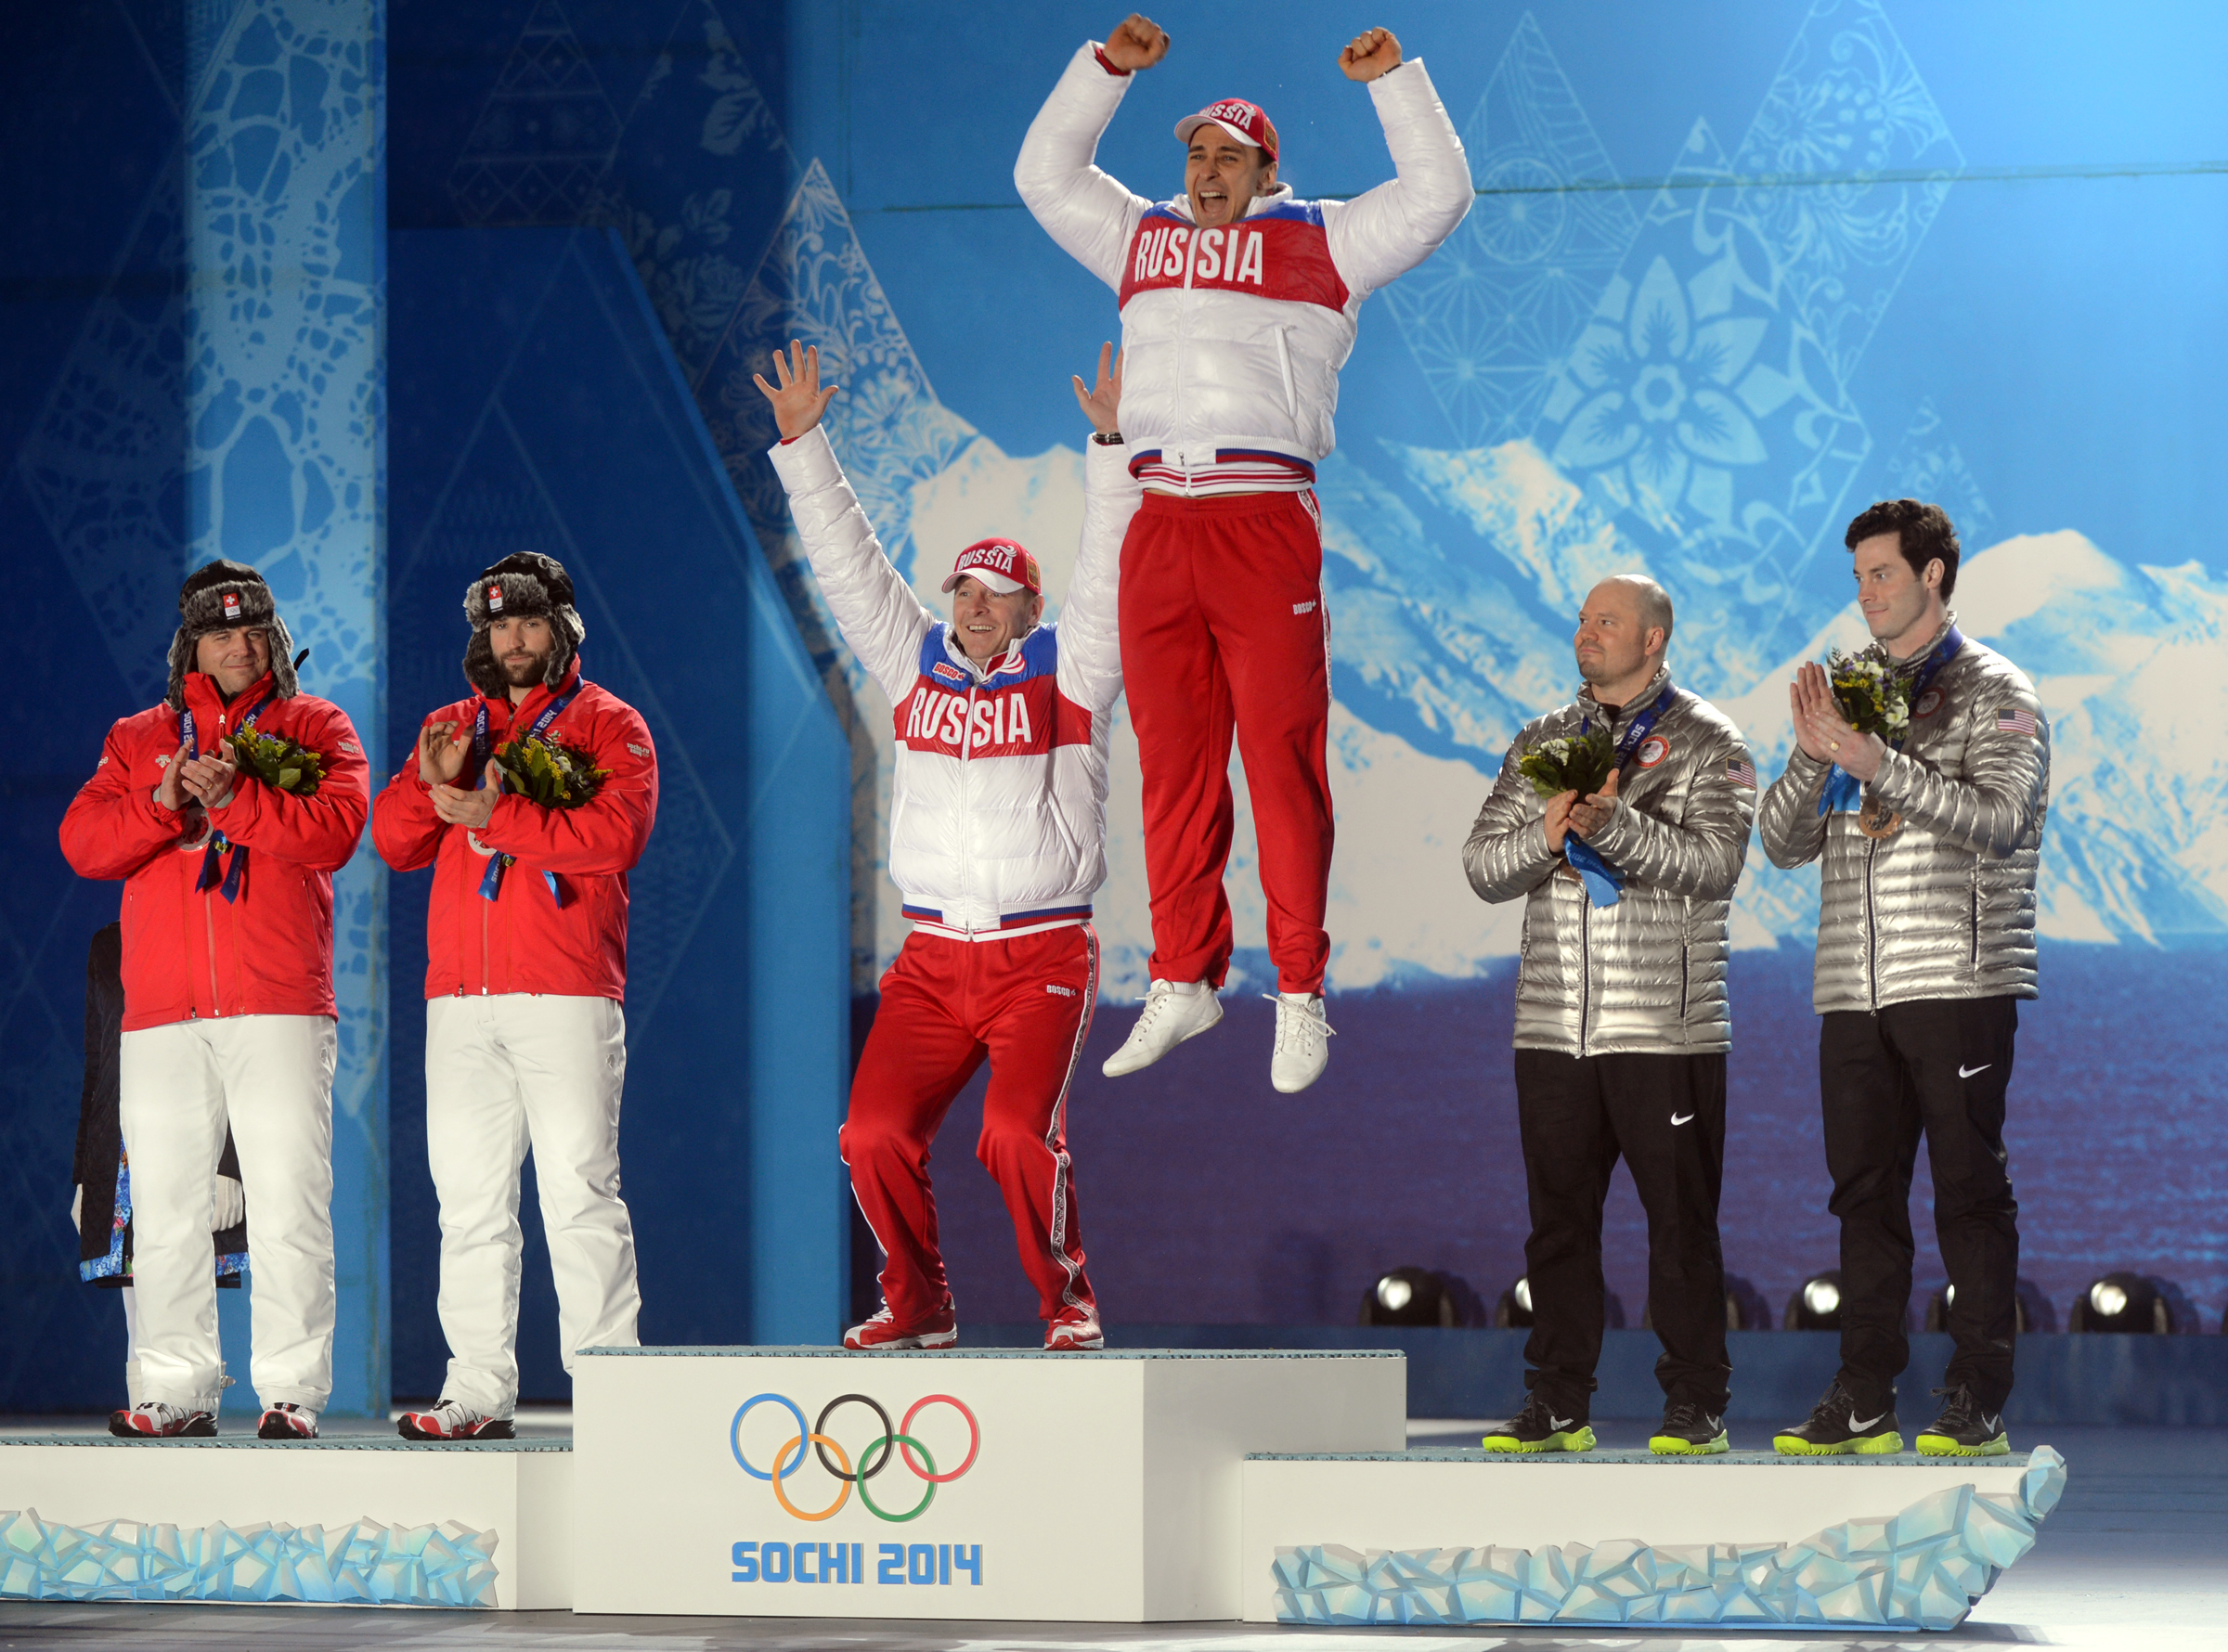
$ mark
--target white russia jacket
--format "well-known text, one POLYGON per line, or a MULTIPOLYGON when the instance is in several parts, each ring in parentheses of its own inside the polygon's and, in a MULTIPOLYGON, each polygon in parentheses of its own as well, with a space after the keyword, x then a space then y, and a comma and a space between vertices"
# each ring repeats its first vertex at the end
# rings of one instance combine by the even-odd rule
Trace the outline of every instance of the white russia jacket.
POLYGON ((1041 626, 983 668, 974 665, 887 559, 822 429, 771 450, 811 567, 844 639, 893 705, 896 742, 887 869, 916 927, 959 939, 994 939, 1087 919, 1091 897, 1105 877, 1104 826, 1111 709, 1121 687, 1117 622, 1118 553, 1141 491, 1123 471, 1124 446, 1087 443, 1085 521, 1079 554, 1059 624, 1041 626))
POLYGON ((1014 174, 1020 196, 1053 239, 1119 293, 1125 354, 1121 418, 1133 471, 1178 472, 1208 482, 1255 457, 1290 462, 1304 475, 1333 447, 1339 371, 1352 353, 1362 300, 1427 257, 1461 222, 1474 193, 1461 144, 1419 59, 1368 83, 1398 176, 1348 201, 1299 202, 1287 185, 1251 203, 1243 220, 1224 228, 1198 230, 1186 195, 1157 204, 1136 196, 1093 163, 1097 142, 1133 78, 1108 73, 1087 43, 1076 55, 1029 131, 1014 174))

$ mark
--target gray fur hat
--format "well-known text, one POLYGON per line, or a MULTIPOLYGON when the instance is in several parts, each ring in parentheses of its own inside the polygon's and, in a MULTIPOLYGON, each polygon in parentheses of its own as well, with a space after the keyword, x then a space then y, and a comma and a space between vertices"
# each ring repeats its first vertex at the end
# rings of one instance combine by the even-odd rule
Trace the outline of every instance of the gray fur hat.
POLYGON ((260 574, 250 566, 220 558, 192 572, 183 583, 177 600, 180 622, 170 651, 167 703, 175 709, 183 707, 184 678, 195 666, 197 645, 201 637, 243 626, 262 627, 268 644, 271 672, 278 699, 291 699, 298 691, 297 663, 290 632, 277 611, 273 595, 260 574))
POLYGON ((482 572, 467 590, 464 606, 473 631, 462 665, 471 686, 494 700, 509 693, 508 677, 494 654, 488 630, 497 618, 542 617, 551 619, 555 643, 542 680, 552 690, 563 681, 585 638, 585 626, 576 609, 573 585, 562 564, 551 556, 522 551, 506 557, 482 572))

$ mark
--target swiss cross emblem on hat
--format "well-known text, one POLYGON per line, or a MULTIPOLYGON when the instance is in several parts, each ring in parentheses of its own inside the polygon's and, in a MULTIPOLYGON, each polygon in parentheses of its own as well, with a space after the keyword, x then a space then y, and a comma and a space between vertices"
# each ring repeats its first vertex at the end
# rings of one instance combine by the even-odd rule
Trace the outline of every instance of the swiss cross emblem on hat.
POLYGON ((501 587, 499 582, 491 582, 486 588, 486 602, 490 613, 500 613, 504 607, 504 600, 501 587))
POLYGON ((1668 755, 1670 749, 1669 743, 1665 738, 1660 735, 1652 734, 1641 742, 1635 755, 1635 760, 1640 768, 1651 768, 1658 765, 1668 755))
POLYGON ((238 621, 241 616, 242 609, 240 594, 227 591, 221 596, 223 617, 227 621, 238 621))

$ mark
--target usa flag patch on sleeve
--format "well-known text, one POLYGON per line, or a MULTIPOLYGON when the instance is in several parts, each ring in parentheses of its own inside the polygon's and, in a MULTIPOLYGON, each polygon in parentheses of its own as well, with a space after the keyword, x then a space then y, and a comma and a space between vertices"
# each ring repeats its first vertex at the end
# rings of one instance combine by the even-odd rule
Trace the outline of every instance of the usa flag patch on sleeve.
POLYGON ((2037 737, 2037 722, 2033 713, 2020 708, 2000 710, 1996 716, 1996 731, 2019 733, 2030 737, 2037 737))
POLYGON ((1738 756, 1728 760, 1726 770, 1728 780, 1736 785, 1755 790, 1757 785, 1756 772, 1752 763, 1738 756))

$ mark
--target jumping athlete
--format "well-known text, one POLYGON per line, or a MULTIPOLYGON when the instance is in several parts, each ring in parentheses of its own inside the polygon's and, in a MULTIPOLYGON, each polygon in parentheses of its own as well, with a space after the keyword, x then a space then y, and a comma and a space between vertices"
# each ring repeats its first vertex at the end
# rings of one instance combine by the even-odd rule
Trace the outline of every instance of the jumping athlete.
POLYGON ((299 690, 291 638, 266 585, 253 567, 217 560, 184 581, 164 701, 111 727, 98 767, 70 806, 59 831, 62 852, 81 877, 123 880, 121 971, 124 1000, 118 1051, 119 1122, 129 1169, 140 1397, 109 1425, 127 1439, 214 1436, 223 1384, 212 1253, 215 1172, 229 1125, 247 1207, 254 1212, 252 1381, 264 1408, 258 1435, 281 1441, 314 1438, 330 1389, 334 1310, 330 1096, 337 1057, 331 876, 352 856, 369 801, 366 761, 348 716, 337 706, 299 690), (287 768, 255 755, 275 750, 292 757, 293 785, 277 783, 287 768))
POLYGON ((1234 937, 1223 880, 1234 832, 1228 763, 1234 729, 1246 769, 1257 831, 1268 949, 1279 976, 1272 1080, 1280 1092, 1304 1090, 1325 1068, 1329 1030, 1321 998, 1329 948, 1324 923, 1334 828, 1326 747, 1330 692, 1315 466, 1333 446, 1338 373, 1353 349, 1362 301, 1429 255, 1461 222, 1473 192, 1461 146, 1420 61, 1406 62, 1388 30, 1367 30, 1341 52, 1341 71, 1370 88, 1399 176, 1349 201, 1301 202, 1278 177, 1278 133, 1257 104, 1229 97, 1175 123, 1186 154, 1184 193, 1158 204, 1136 196, 1093 164, 1096 145, 1136 71, 1162 60, 1170 36, 1133 14, 1104 44, 1082 46, 1030 128, 1014 173, 1021 198, 1056 241, 1119 293, 1126 366, 1125 421, 1130 470, 1147 490, 1121 550, 1120 647, 1140 755, 1154 949, 1146 1005, 1107 1075, 1137 1071, 1216 1024, 1234 937))
POLYGON ((881 1002, 857 1068, 839 1143, 859 1203, 885 1255, 882 1309, 844 1336, 850 1349, 943 1348, 958 1341, 927 1169, 930 1145, 954 1097, 987 1058, 991 1067, 978 1157, 998 1182, 1014 1225, 1022 1264, 1038 1291, 1047 1349, 1097 1349, 1104 1339, 1082 1245, 1065 1126, 1068 1092, 1098 992, 1098 949, 1088 904, 1103 875, 1110 712, 1122 685, 1115 618, 1116 552, 1137 501, 1116 422, 1122 377, 1107 346, 1095 390, 1074 388, 1097 433, 1088 450, 1084 534, 1061 621, 1042 626, 1043 589, 1036 559, 1011 539, 984 539, 961 550, 941 587, 952 597, 952 621, 939 624, 885 556, 819 422, 836 386, 822 387, 816 350, 774 355, 779 389, 758 377, 784 440, 771 453, 811 566, 843 636, 892 704, 897 737, 888 865, 913 928, 880 984, 881 1002))
POLYGON ((648 729, 637 710, 582 675, 577 648, 586 636, 569 575, 553 557, 517 551, 481 572, 462 605, 473 630, 462 665, 475 694, 427 716, 411 761, 382 789, 373 810, 373 843, 395 871, 434 867, 427 926, 426 1137, 441 1225, 439 1315, 451 1355, 437 1403, 398 1420, 405 1439, 448 1441, 512 1438, 519 1376, 515 1354, 523 1235, 516 1219, 523 1157, 531 1147, 557 1297, 563 1363, 569 1375, 576 1349, 636 1346, 640 1300, 631 1219, 619 1192, 618 1132, 626 1062, 624 1013, 628 876, 653 832, 657 798, 657 763, 648 729), (575 796, 525 796, 494 755, 526 741, 575 768, 575 796))
POLYGON ((1727 989, 1730 897, 1743 868, 1757 786, 1753 762, 1738 729, 1716 708, 1673 683, 1665 661, 1675 616, 1669 597, 1652 579, 1624 575, 1602 581, 1585 599, 1574 646, 1584 685, 1574 702, 1526 725, 1511 746, 1463 851, 1469 879, 1486 901, 1526 900, 1514 1039, 1517 1104, 1532 1223, 1525 1254, 1535 1322, 1526 1348, 1528 1401, 1520 1414, 1483 1436, 1487 1451, 1527 1453, 1592 1449, 1589 1417, 1604 1322, 1600 1220, 1613 1170, 1625 1159, 1648 1216, 1652 1321, 1665 1350, 1656 1366, 1666 1409, 1650 1448, 1658 1454, 1716 1454, 1727 1451, 1728 1362, 1724 1280, 1718 1228, 1730 1021, 1727 989), (1544 742, 1590 731, 1608 734, 1615 763, 1598 793, 1540 798, 1519 762, 1544 742))
POLYGON ((1947 1323, 1954 1343, 1937 1417, 1916 1439, 1919 1452, 1948 1457, 2008 1452, 2001 1410, 2013 1386, 2018 1236, 2002 1134, 2020 1000, 2038 996, 2034 893, 2048 797, 2050 731, 2032 684, 2008 659, 1961 634, 1947 605, 1957 581, 1961 547, 1940 507, 1906 499, 1874 503, 1846 529, 1860 608, 1875 642, 1868 652, 1904 688, 1910 723, 1893 745, 1849 725, 1822 666, 1807 663, 1790 690, 1796 746, 1760 806, 1759 838, 1775 866, 1822 862, 1814 987, 1825 1148, 1841 1241, 1841 1368, 1809 1418, 1774 1437, 1782 1454, 1885 1454, 1902 1450, 1895 1386, 1911 1355, 1906 1327, 1914 1251, 1908 1203, 1919 1142, 1925 1139, 1934 1188, 1936 1233, 1952 1289, 1947 1323))

